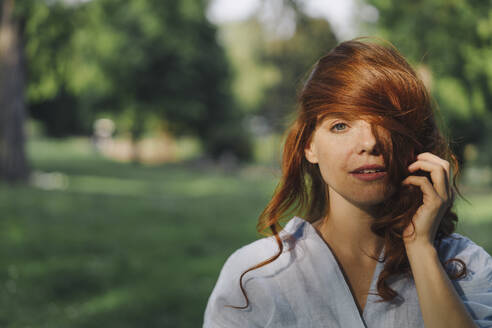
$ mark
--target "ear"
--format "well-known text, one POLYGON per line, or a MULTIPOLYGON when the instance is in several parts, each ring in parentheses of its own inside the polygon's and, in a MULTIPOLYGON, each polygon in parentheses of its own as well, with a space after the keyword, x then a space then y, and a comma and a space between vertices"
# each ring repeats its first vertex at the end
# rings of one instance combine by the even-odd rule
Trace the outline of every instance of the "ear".
POLYGON ((311 141, 308 146, 304 149, 305 154, 305 158, 311 163, 314 164, 318 163, 318 160, 316 148, 313 141, 311 141))

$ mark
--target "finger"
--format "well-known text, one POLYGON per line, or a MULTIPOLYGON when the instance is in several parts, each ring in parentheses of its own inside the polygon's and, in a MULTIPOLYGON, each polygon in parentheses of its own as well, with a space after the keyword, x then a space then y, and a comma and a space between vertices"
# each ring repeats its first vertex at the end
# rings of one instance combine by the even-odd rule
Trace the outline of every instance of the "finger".
POLYGON ((449 176, 450 170, 450 163, 447 161, 441 158, 436 155, 429 152, 425 152, 417 155, 417 160, 421 160, 419 159, 426 160, 432 162, 438 163, 443 166, 443 167, 447 173, 448 177, 449 176))
POLYGON ((449 194, 448 200, 452 203, 454 202, 455 194, 455 192, 450 183, 451 179, 450 169, 450 165, 449 161, 445 160, 434 154, 429 152, 425 152, 417 155, 417 159, 422 159, 434 162, 439 164, 442 165, 446 172, 446 187, 448 191, 448 196, 449 194))
POLYGON ((410 172, 414 172, 418 170, 421 170, 429 172, 435 189, 441 198, 446 201, 450 198, 451 193, 449 189, 449 184, 447 178, 447 173, 443 167, 439 164, 423 160, 419 160, 411 164, 408 168, 410 172))
POLYGON ((401 184, 410 184, 418 186, 422 190, 424 197, 430 197, 431 199, 435 198, 440 199, 440 197, 430 182, 426 177, 416 176, 409 176, 401 182, 403 183, 401 184))

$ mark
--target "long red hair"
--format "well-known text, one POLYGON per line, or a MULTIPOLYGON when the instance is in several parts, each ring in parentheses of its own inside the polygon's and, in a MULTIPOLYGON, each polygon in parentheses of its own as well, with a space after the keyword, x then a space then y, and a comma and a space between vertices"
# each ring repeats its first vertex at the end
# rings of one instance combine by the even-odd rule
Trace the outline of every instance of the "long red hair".
MULTIPOLYGON (((371 230, 385 240, 385 264, 377 282, 377 290, 383 301, 389 301, 399 295, 387 284, 390 277, 401 274, 412 275, 402 237, 403 230, 409 225, 416 211, 422 204, 422 193, 418 187, 412 186, 399 187, 403 179, 409 175, 407 166, 416 160, 416 155, 423 152, 430 152, 451 162, 453 176, 453 189, 460 195, 456 182, 459 171, 458 161, 451 151, 448 143, 436 124, 436 117, 429 94, 421 80, 395 47, 364 41, 359 38, 338 45, 316 63, 298 95, 298 111, 295 121, 290 128, 284 146, 282 164, 282 176, 274 195, 260 216, 257 228, 259 232, 271 234, 275 237, 279 248, 274 256, 248 269, 241 275, 239 283, 246 300, 246 306, 237 308, 246 308, 250 303, 241 281, 246 273, 275 261, 283 252, 283 243, 279 233, 282 229, 278 220, 289 218, 295 213, 311 223, 322 218, 326 213, 328 194, 318 166, 307 161, 304 153, 316 128, 326 115, 335 113, 348 118, 359 118, 363 116, 372 123, 374 133, 383 150, 383 154, 391 185, 398 186, 391 197, 381 204, 382 215, 372 223, 371 230), (391 142, 382 140, 374 126, 381 126, 390 132, 391 142)), ((437 231, 435 243, 439 247, 441 240, 455 232, 457 217, 450 206, 443 218, 437 231)), ((451 280, 466 275, 466 264, 458 259, 449 259, 461 263, 461 270, 448 272, 451 280)))

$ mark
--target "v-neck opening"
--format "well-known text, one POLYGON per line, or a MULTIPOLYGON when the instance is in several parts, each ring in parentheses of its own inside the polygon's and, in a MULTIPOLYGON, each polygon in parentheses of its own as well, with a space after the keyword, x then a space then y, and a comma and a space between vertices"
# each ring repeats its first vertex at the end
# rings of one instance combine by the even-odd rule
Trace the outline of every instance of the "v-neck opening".
POLYGON ((358 314, 363 327, 367 327, 365 320, 364 315, 369 304, 371 293, 375 288, 376 278, 376 274, 380 274, 380 266, 384 264, 381 262, 381 256, 384 255, 384 245, 379 255, 377 262, 372 274, 370 286, 367 292, 365 304, 362 312, 359 306, 354 293, 346 275, 341 265, 335 255, 331 247, 322 237, 319 233, 317 229, 309 222, 299 217, 295 217, 307 223, 310 229, 315 230, 310 232, 315 234, 318 241, 325 245, 329 255, 334 263, 336 263, 336 269, 340 279, 340 276, 346 291, 347 291, 351 298, 354 309, 358 314))

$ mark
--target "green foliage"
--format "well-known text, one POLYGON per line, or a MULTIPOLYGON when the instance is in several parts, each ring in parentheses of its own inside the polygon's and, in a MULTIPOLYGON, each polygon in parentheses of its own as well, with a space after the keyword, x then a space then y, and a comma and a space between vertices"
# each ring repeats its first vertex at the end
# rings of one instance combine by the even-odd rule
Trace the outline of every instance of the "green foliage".
MULTIPOLYGON (((90 4, 88 10, 97 12, 105 19, 99 19, 97 24, 91 24, 85 34, 96 36, 95 32, 102 31, 101 40, 84 38, 87 43, 81 48, 90 48, 96 46, 90 56, 98 55, 104 75, 108 77, 112 86, 112 92, 104 95, 100 102, 109 110, 119 110, 123 107, 135 112, 134 123, 143 120, 151 113, 159 113, 166 122, 169 130, 177 135, 190 134, 200 137, 209 156, 217 157, 228 151, 245 160, 250 157, 248 138, 241 126, 241 115, 235 110, 230 91, 228 66, 223 50, 218 44, 215 37, 216 30, 204 17, 205 4, 201 1, 191 1, 170 2, 143 0, 129 2, 120 0, 98 0, 90 4), (113 40, 108 46, 102 47, 106 40, 113 40), (225 140, 218 140, 217 135, 224 136, 225 140), (230 133, 231 126, 236 133, 230 133)), ((135 125, 132 131, 138 138, 142 133, 142 126, 135 125)))
POLYGON ((436 92, 440 105, 446 110, 448 114, 458 118, 461 120, 466 120, 470 114, 470 110, 469 97, 465 93, 465 89, 462 82, 455 78, 443 77, 436 81, 436 92))
POLYGON ((61 1, 45 1, 31 2, 24 6, 26 50, 30 78, 28 96, 33 116, 46 122, 48 134, 59 136, 80 132, 89 133, 95 116, 102 112, 122 113, 131 112, 133 125, 130 130, 136 140, 145 132, 146 121, 157 117, 166 124, 169 131, 177 135, 187 134, 198 137, 212 156, 216 157, 223 152, 230 152, 244 160, 250 157, 248 137, 241 125, 242 117, 238 111, 231 95, 229 66, 223 50, 216 40, 216 28, 207 21, 204 14, 206 2, 201 0, 173 1, 138 0, 133 1, 117 0, 94 0, 73 6, 61 1), (234 138, 239 142, 217 142, 216 133, 234 138), (231 127, 236 130, 236 134, 230 134, 231 127))
POLYGON ((261 59, 266 63, 274 67, 278 70, 280 77, 276 83, 266 90, 266 95, 261 106, 260 112, 267 117, 275 129, 282 131, 285 127, 288 115, 294 111, 297 99, 296 96, 298 89, 317 60, 323 55, 336 45, 336 40, 327 21, 322 19, 315 19, 309 18, 300 12, 298 12, 297 25, 295 33, 292 37, 286 40, 280 39, 266 40, 261 59))
POLYGON ((297 90, 308 72, 320 57, 337 44, 329 24, 326 20, 308 17, 302 10, 297 1, 280 1, 275 3, 279 6, 277 16, 267 21, 262 21, 260 9, 256 15, 245 21, 226 24, 220 27, 221 38, 227 51, 228 58, 232 64, 235 75, 233 82, 233 91, 240 104, 243 111, 249 115, 258 115, 263 117, 276 132, 283 131, 290 114, 294 112, 295 108, 297 90), (295 25, 295 32, 291 35, 282 35, 282 31, 276 30, 277 20, 281 21, 287 18, 287 23, 295 25))
POLYGON ((220 38, 226 50, 227 58, 231 65, 234 74, 234 78, 232 82, 232 89, 237 100, 243 111, 252 114, 257 113, 267 93, 265 91, 280 81, 281 76, 277 67, 270 63, 265 63, 261 58, 264 51, 264 40, 261 38, 264 32, 260 23, 256 19, 251 19, 246 21, 229 23, 219 26, 220 38))
MULTIPOLYGON (((486 121, 490 119, 490 109, 492 105, 492 9, 489 2, 479 0, 467 1, 455 0, 403 1, 367 0, 379 10, 379 20, 376 28, 380 35, 390 40, 417 66, 422 64, 430 68, 432 75, 432 91, 449 126, 453 136, 459 143, 454 146, 460 158, 463 158, 463 150, 466 143, 482 143, 485 138, 486 121)), ((484 147, 483 151, 490 151, 484 147)))
POLYGON ((78 107, 78 94, 72 85, 72 77, 80 75, 72 61, 73 51, 72 37, 76 29, 82 22, 78 7, 68 6, 59 1, 28 1, 24 2, 16 1, 16 5, 23 24, 23 37, 25 41, 25 54, 27 69, 27 97, 32 117, 43 121, 49 134, 59 136, 65 135, 68 131, 75 133, 90 132, 90 123, 85 114, 78 107))
POLYGON ((41 0, 37 2, 32 2, 26 22, 24 32, 27 39, 25 51, 28 60, 29 74, 29 86, 27 95, 29 100, 35 103, 54 98, 60 90, 70 79, 71 70, 68 66, 70 65, 70 58, 72 50, 70 46, 72 35, 78 22, 75 8, 66 6, 57 2, 50 6, 41 0))

